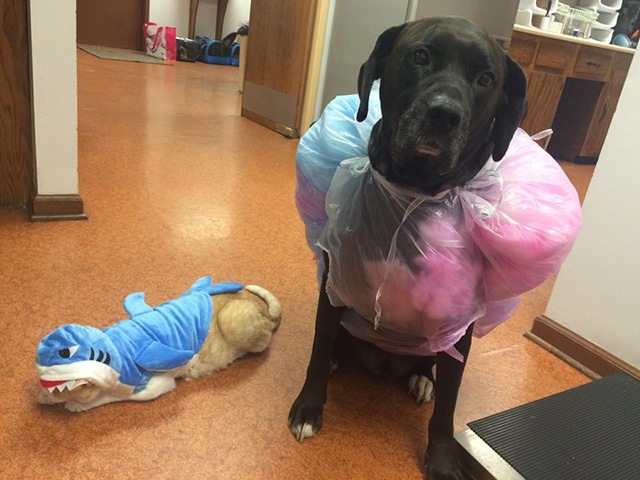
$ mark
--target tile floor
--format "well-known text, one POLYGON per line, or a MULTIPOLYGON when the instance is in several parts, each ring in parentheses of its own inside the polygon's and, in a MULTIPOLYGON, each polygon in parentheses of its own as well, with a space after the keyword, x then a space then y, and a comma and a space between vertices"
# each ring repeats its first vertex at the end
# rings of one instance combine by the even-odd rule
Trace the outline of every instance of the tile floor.
MULTIPOLYGON (((3 332, 0 353, 2 380, 0 427, 0 478, 99 479, 418 479, 431 405, 416 406, 399 382, 376 379, 354 367, 345 368, 332 379, 322 434, 299 445, 286 428, 287 412, 302 383, 312 340, 316 287, 314 267, 293 202, 295 141, 287 139, 239 116, 241 97, 237 92, 237 68, 181 63, 173 67, 99 60, 79 50, 79 165, 80 187, 89 221, 30 224, 21 211, 0 211, 0 323, 3 332), (80 323, 104 327, 124 317, 121 301, 127 293, 143 290, 152 306, 180 293, 196 278, 207 273, 217 281, 230 280, 261 284, 279 296, 285 309, 283 323, 267 353, 243 359, 209 379, 180 383, 175 391, 147 404, 118 403, 77 415, 35 403, 37 384, 33 360, 39 338, 63 323, 80 323)), ((456 418, 456 432, 465 428, 465 423, 587 382, 585 377, 523 337, 536 315, 543 313, 552 287, 552 279, 526 296, 514 318, 483 339, 476 340, 462 386, 456 418)), ((581 191, 585 190, 593 168, 583 167, 569 169, 581 191)))

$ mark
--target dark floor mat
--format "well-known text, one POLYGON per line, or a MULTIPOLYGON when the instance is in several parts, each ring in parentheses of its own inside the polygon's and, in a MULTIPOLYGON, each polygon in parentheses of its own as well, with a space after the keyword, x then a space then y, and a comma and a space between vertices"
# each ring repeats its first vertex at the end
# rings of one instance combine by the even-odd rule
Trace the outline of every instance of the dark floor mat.
POLYGON ((78 48, 101 59, 112 60, 146 63, 165 65, 171 65, 171 63, 148 55, 144 52, 132 50, 108 47, 77 44, 78 48))
POLYGON ((527 480, 640 480, 640 380, 626 374, 616 374, 556 395, 470 423, 469 427, 527 480))

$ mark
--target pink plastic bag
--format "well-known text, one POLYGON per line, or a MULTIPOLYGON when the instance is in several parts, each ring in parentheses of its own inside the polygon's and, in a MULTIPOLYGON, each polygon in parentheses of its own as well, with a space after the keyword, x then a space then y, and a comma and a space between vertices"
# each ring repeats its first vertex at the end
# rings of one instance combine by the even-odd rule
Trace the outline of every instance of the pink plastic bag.
POLYGON ((171 26, 159 26, 151 21, 144 24, 143 30, 146 52, 149 55, 166 61, 175 62, 177 57, 176 34, 176 28, 171 26))
POLYGON ((317 244, 330 255, 327 293, 333 305, 346 305, 356 314, 343 318, 343 324, 353 335, 394 353, 423 355, 442 350, 460 359, 453 346, 473 322, 475 336, 483 336, 514 313, 521 295, 555 274, 572 247, 581 223, 580 205, 576 191, 558 164, 524 132, 518 130, 502 162, 489 161, 478 175, 466 184, 434 197, 393 185, 372 169, 366 157, 342 161, 337 170, 326 197, 328 220, 317 244))
MULTIPOLYGON (((545 151, 529 138, 525 132, 519 129, 511 143, 504 161, 492 167, 500 176, 500 182, 495 185, 497 198, 491 198, 492 194, 482 190, 481 174, 459 192, 464 210, 467 230, 488 261, 485 268, 486 301, 498 301, 521 294, 537 286, 555 273, 570 250, 581 224, 581 210, 577 193, 557 162, 545 151)), ((485 172, 484 177, 492 177, 492 173, 485 172)))

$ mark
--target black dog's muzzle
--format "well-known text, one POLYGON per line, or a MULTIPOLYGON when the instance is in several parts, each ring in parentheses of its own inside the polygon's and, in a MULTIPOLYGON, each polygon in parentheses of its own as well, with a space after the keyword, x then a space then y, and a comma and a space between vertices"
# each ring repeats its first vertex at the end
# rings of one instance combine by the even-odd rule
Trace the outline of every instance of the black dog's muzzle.
POLYGON ((401 117, 398 126, 393 135, 391 154, 394 160, 402 164, 410 164, 423 163, 422 167, 417 171, 429 176, 443 177, 453 171, 468 139, 471 113, 471 106, 464 102, 464 93, 460 90, 449 87, 447 92, 439 93, 434 92, 429 89, 413 102, 401 117))

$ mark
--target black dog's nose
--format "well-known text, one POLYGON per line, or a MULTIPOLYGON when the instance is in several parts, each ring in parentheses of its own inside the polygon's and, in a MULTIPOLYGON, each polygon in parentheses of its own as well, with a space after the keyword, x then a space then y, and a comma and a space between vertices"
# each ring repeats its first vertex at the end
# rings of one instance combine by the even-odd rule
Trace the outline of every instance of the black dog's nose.
POLYGON ((458 110, 452 103, 441 100, 432 102, 429 105, 426 113, 433 127, 435 127, 447 130, 451 130, 459 126, 461 122, 461 115, 458 110))

